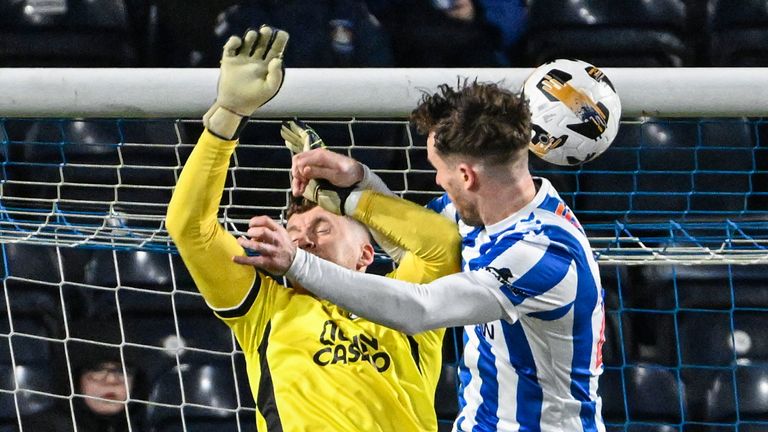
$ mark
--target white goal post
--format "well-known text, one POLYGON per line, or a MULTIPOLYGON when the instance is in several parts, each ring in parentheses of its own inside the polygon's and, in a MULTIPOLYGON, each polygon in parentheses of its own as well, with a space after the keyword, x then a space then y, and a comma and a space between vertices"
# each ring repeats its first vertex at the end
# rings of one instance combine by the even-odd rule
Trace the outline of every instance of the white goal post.
MULTIPOLYGON (((0 70, 0 117, 53 117, 196 118, 201 116, 215 98, 218 69, 160 69, 9 68, 0 70)), ((305 117, 350 117, 373 118, 406 116, 416 104, 423 90, 430 91, 442 83, 454 84, 459 77, 504 83, 510 88, 519 89, 532 69, 369 69, 288 69, 283 89, 276 98, 259 111, 259 117, 289 117, 298 114, 305 117)), ((604 68, 621 97, 624 117, 757 117, 768 116, 768 68, 604 68)))

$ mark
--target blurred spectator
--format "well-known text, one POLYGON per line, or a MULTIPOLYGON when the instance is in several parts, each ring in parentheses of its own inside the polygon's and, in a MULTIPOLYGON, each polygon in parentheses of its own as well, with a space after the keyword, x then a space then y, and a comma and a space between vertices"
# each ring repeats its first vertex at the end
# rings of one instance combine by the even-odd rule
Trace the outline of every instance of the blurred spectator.
MULTIPOLYGON (((506 65, 508 61, 503 53, 502 32, 488 21, 481 2, 472 0, 367 0, 372 13, 380 20, 391 36, 396 65, 400 67, 489 67, 506 65)), ((494 6, 494 10, 502 9, 501 4, 512 3, 506 0, 494 6)))
POLYGON ((0 0, 0 67, 137 67, 143 65, 149 30, 147 0, 0 0))
POLYGON ((121 432, 129 430, 128 423, 129 416, 131 420, 131 431, 141 431, 141 408, 127 403, 129 389, 133 400, 141 390, 141 375, 137 367, 139 362, 126 355, 121 355, 121 350, 117 347, 104 344, 119 344, 120 334, 110 331, 116 328, 113 322, 109 321, 88 320, 81 323, 75 323, 71 325, 72 336, 86 341, 68 340, 68 349, 73 384, 75 388, 74 397, 71 404, 67 401, 51 411, 44 414, 22 419, 23 429, 38 432, 69 432, 75 430, 72 426, 72 410, 77 432, 121 432))
POLYGON ((523 66, 524 56, 524 50, 521 43, 527 28, 528 14, 525 0, 477 0, 484 12, 486 21, 500 31, 501 43, 501 48, 497 53, 497 60, 504 66, 523 66))
POLYGON ((207 66, 217 66, 222 46, 231 35, 241 35, 249 28, 259 28, 263 23, 286 30, 292 36, 285 55, 287 67, 381 67, 392 66, 392 53, 386 33, 360 0, 249 0, 230 7, 220 14, 215 31, 215 42, 209 49, 206 62, 207 66))

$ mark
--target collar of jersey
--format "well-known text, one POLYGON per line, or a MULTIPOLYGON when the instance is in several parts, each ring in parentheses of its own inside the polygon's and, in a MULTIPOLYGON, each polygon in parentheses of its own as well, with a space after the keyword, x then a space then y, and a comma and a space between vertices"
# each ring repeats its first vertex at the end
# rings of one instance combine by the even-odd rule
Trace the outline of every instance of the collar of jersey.
POLYGON ((541 182, 541 186, 531 202, 530 202, 522 208, 496 223, 485 227, 486 232, 491 235, 501 232, 507 229, 512 225, 518 222, 520 219, 528 217, 544 200, 549 193, 551 186, 550 182, 546 179, 541 177, 533 177, 534 180, 538 180, 541 182))

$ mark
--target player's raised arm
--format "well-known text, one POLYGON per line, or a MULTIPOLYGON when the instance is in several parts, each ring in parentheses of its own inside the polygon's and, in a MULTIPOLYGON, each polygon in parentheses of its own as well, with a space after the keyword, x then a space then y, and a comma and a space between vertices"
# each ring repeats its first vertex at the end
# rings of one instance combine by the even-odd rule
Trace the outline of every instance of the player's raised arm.
POLYGON ((349 215, 366 225, 378 244, 398 263, 402 263, 395 278, 414 281, 428 280, 444 275, 445 268, 454 268, 453 272, 458 271, 460 247, 460 238, 455 225, 412 203, 396 197, 386 186, 383 181, 366 166, 350 157, 327 150, 323 141, 312 128, 299 121, 291 121, 284 124, 281 133, 288 147, 294 154, 292 161, 292 192, 297 196, 303 195, 307 199, 334 213, 349 215), (411 278, 409 274, 420 275, 420 278, 411 278))
MULTIPOLYGON (((351 158, 325 149, 325 145, 313 129, 300 122, 288 122, 283 128, 282 134, 286 143, 293 153, 291 172, 291 182, 293 196, 303 196, 314 202, 319 202, 321 206, 330 207, 330 211, 337 213, 341 211, 338 202, 334 201, 339 197, 338 192, 351 192, 352 188, 359 190, 371 190, 383 195, 396 196, 383 181, 365 165, 351 158), (318 182, 323 180, 341 189, 334 191, 327 188, 323 190, 318 182)), ((377 243, 398 264, 408 251, 369 224, 369 230, 377 243)), ((359 194, 350 200, 351 209, 356 206, 359 194)))
POLYGON ((217 214, 231 156, 236 146, 239 133, 253 112, 276 95, 282 84, 284 75, 282 57, 288 38, 288 33, 263 25, 258 31, 248 31, 243 38, 234 36, 229 39, 223 49, 216 101, 203 117, 205 129, 184 167, 169 204, 166 221, 167 228, 196 284, 210 306, 217 309, 231 307, 239 303, 255 282, 256 274, 254 270, 232 263, 231 256, 245 253, 233 236, 218 223, 217 214))
POLYGON ((294 159, 310 160, 316 176, 322 174, 347 187, 336 187, 313 176, 306 183, 302 196, 316 202, 326 210, 336 214, 352 216, 405 252, 393 278, 354 272, 301 250, 292 245, 283 228, 267 218, 255 218, 251 220, 248 239, 238 239, 241 245, 260 252, 258 257, 235 256, 236 262, 257 267, 275 274, 285 274, 300 285, 358 315, 410 334, 415 334, 428 330, 500 318, 505 315, 498 300, 474 278, 459 274, 428 284, 421 283, 459 271, 460 239, 456 225, 448 219, 430 210, 396 197, 358 189, 362 175, 351 158, 322 149, 303 152, 308 143, 305 139, 292 150, 301 152, 294 159), (464 299, 457 303, 456 297, 464 299))

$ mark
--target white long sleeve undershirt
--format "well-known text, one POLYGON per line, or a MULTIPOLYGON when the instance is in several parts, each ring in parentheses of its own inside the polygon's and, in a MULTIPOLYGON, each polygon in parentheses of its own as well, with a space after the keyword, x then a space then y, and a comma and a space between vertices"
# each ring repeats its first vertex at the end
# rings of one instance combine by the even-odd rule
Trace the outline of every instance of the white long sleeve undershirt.
POLYGON ((326 299, 359 316, 408 334, 414 334, 433 329, 482 323, 507 318, 506 314, 494 294, 473 277, 472 272, 463 272, 443 277, 428 284, 416 284, 376 275, 352 271, 299 249, 293 262, 285 276, 322 298, 326 299))

